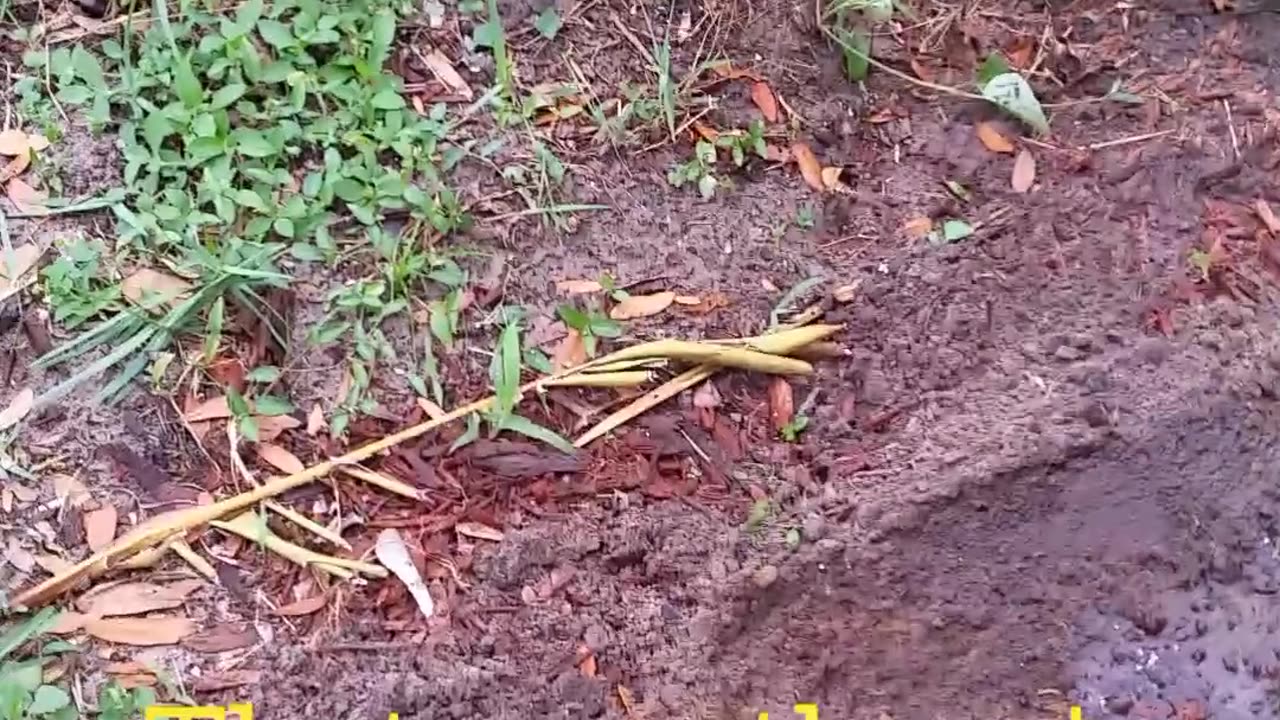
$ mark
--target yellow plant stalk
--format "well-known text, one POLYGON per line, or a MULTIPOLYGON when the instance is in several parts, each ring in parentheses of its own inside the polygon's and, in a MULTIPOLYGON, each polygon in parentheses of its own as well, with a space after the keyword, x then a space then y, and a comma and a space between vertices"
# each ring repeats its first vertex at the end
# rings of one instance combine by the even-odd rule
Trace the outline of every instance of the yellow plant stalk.
POLYGON ((652 373, 645 371, 615 371, 613 372, 595 372, 548 380, 542 383, 542 387, 559 387, 563 386, 584 387, 630 387, 647 383, 654 379, 652 373))
MULTIPOLYGON (((459 407, 449 412, 284 477, 274 477, 257 487, 214 503, 169 511, 141 523, 103 548, 71 567, 16 595, 11 602, 12 607, 29 609, 42 606, 83 580, 99 576, 138 554, 180 540, 189 532, 224 517, 245 511, 263 501, 326 476, 340 467, 350 473, 354 466, 386 450, 472 414, 487 410, 496 400, 491 396, 459 407)), ((841 328, 835 325, 818 325, 737 341, 753 354, 746 359, 762 354, 784 355, 800 347, 826 338, 841 328)), ((684 341, 656 341, 624 349, 587 363, 523 385, 519 390, 520 394, 532 391, 549 380, 568 377, 621 361, 667 357, 662 351, 682 348, 670 344, 684 341)), ((714 373, 718 366, 703 363, 663 385, 672 395, 684 388, 672 384, 678 380, 691 386, 714 373)), ((627 407, 604 420, 614 428, 639 413, 627 407)), ((695 356, 707 357, 706 346, 722 351, 722 343, 684 343, 699 348, 695 356)), ((607 431, 598 432, 594 428, 577 441, 579 447, 607 431)), ((404 493, 408 487, 389 478, 381 478, 404 493)), ((798 365, 786 364, 783 371, 794 371, 798 365)), ((413 499, 420 499, 418 492, 411 489, 413 499)), ((723 360, 719 353, 712 352, 713 357, 723 360)), ((811 366, 801 363, 810 372, 811 366)))
POLYGON ((701 365, 684 372, 642 396, 626 406, 608 416, 577 439, 574 443, 575 447, 583 447, 603 435, 692 386, 706 379, 716 372, 719 368, 709 365, 701 365))
POLYGON ((353 571, 379 578, 387 577, 389 573, 386 569, 379 565, 325 555, 294 544, 287 541, 272 532, 261 518, 252 512, 243 512, 229 521, 211 521, 211 526, 233 533, 262 546, 303 567, 315 566, 340 578, 349 579, 353 576, 353 571))

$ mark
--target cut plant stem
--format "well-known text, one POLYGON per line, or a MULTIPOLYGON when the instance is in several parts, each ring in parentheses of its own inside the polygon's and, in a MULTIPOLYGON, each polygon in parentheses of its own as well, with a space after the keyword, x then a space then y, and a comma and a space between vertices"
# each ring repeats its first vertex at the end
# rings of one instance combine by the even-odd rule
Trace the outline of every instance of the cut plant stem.
MULTIPOLYGON (((342 465, 337 468, 338 471, 351 477, 371 484, 393 493, 419 502, 424 499, 422 492, 418 489, 406 483, 356 465, 342 465)), ((449 415, 443 415, 439 418, 447 418, 449 415)))

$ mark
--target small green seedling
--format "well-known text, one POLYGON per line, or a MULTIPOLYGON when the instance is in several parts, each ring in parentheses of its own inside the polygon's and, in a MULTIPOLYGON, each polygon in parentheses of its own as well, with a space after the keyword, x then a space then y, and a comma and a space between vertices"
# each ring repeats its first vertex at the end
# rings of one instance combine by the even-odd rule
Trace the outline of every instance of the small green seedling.
POLYGON ((800 435, 806 430, 810 423, 808 416, 802 414, 798 414, 779 429, 779 435, 783 441, 790 443, 794 443, 798 442, 800 435))

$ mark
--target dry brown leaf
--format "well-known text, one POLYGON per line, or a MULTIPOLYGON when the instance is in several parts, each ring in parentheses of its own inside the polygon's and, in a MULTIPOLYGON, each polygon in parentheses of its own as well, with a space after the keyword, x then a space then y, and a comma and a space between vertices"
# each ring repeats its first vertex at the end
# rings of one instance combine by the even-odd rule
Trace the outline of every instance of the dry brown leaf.
POLYGON ((163 585, 146 582, 123 583, 93 590, 76 600, 76 607, 81 613, 102 617, 137 615, 180 607, 188 596, 202 585, 201 581, 189 580, 163 585))
POLYGON ((280 436, 284 431, 300 427, 302 422, 288 415, 279 415, 275 416, 253 416, 258 426, 259 442, 271 442, 280 436))
POLYGON ((610 318, 617 320, 625 320, 655 315, 663 311, 674 302, 675 293, 670 291, 665 291, 646 295, 632 295, 625 298, 610 310, 610 318))
POLYGON ((19 211, 33 215, 43 215, 49 213, 44 204, 47 199, 47 193, 35 189, 19 178, 11 178, 8 182, 7 195, 19 211))
POLYGON ((1272 234, 1280 235, 1280 221, 1274 213, 1272 209, 1264 199, 1259 198, 1255 203, 1255 210, 1260 218, 1272 234))
POLYGON ((308 435, 315 436, 320 432, 328 427, 320 404, 315 404, 308 415, 306 431, 308 435))
POLYGON ((282 606, 276 609, 275 615, 285 617, 295 617, 307 615, 317 612, 327 605, 327 596, 322 594, 306 598, 287 605, 282 606))
POLYGON ((552 360, 553 369, 559 370, 577 366, 587 361, 587 354, 584 339, 578 330, 570 328, 553 353, 552 360))
POLYGON ((1029 151, 1024 148, 1019 152, 1015 161, 1011 179, 1012 188, 1019 193, 1025 193, 1029 191, 1036 179, 1036 166, 1035 159, 1029 151))
POLYGON ((84 624, 84 628, 90 635, 101 640, 114 643, 141 646, 171 645, 177 643, 195 631, 195 625, 189 618, 171 616, 140 618, 98 618, 92 617, 84 624))
POLYGON ((686 306, 696 306, 701 304, 702 300, 700 297, 691 295, 676 295, 673 303, 686 306))
POLYGON ((39 491, 14 482, 5 485, 5 489, 12 493, 15 498, 20 502, 25 503, 33 502, 39 498, 39 491))
POLYGON ((17 129, 8 129, 0 132, 0 154, 14 156, 29 154, 30 146, 28 135, 24 132, 17 129))
POLYGON ((694 122, 692 128, 698 137, 711 142, 715 142, 719 137, 719 131, 700 122, 694 122))
POLYGON ((708 381, 703 383, 697 388, 693 394, 692 400, 694 407, 702 409, 713 409, 719 406, 722 400, 718 391, 713 382, 708 381))
POLYGON ((479 522, 473 522, 466 521, 456 523, 454 528, 457 533, 467 537, 495 542, 501 542, 505 536, 502 531, 479 522))
POLYGON ((816 157, 806 143, 798 142, 791 145, 791 153, 797 164, 804 180, 813 189, 819 191, 825 190, 822 177, 822 168, 816 157))
POLYGON ((46 136, 39 134, 29 134, 27 137, 27 141, 29 149, 38 152, 43 150, 49 147, 50 143, 46 136))
POLYGON ((205 653, 223 652, 252 646, 259 642, 260 638, 256 630, 249 626, 219 625, 209 629, 182 639, 182 646, 193 651, 205 653))
POLYGON ((752 84, 751 93, 751 97, 756 106, 759 108, 764 118, 767 122, 774 123, 778 122, 778 105, 775 96, 768 84, 764 82, 756 82, 752 84))
POLYGON ((77 508, 90 498, 87 488, 75 476, 64 474, 58 474, 51 477, 56 498, 73 508, 77 508))
POLYGON ((257 445, 257 453, 259 458, 281 471, 290 474, 301 472, 307 467, 292 453, 279 445, 267 443, 257 445))
POLYGON ((157 678, 154 674, 146 673, 137 673, 133 674, 123 674, 112 676, 120 688, 127 690, 143 687, 154 687, 158 682, 157 678))
POLYGON ((935 78, 934 74, 930 68, 918 59, 913 57, 909 62, 911 69, 918 78, 927 82, 933 82, 935 78))
POLYGON ((432 419, 438 419, 447 415, 447 412, 432 400, 420 397, 415 399, 420 409, 422 409, 425 415, 432 419))
POLYGON ((840 167, 824 167, 821 172, 821 177, 824 188, 828 190, 833 190, 841 185, 840 179, 843 169, 840 167))
POLYGON ((103 669, 105 673, 116 675, 133 675, 154 674, 153 669, 141 662, 134 660, 108 663, 103 669))
POLYGON ((767 144, 765 159, 773 163, 785 164, 792 161, 792 156, 790 150, 786 148, 782 148, 772 144, 767 144))
POLYGON ((107 504, 99 509, 86 513, 83 519, 86 541, 91 550, 96 551, 108 545, 115 537, 118 520, 118 512, 114 505, 107 504))
POLYGON ((977 135, 984 146, 992 152, 1012 154, 1016 149, 1011 141, 991 122, 980 122, 976 127, 977 135))
POLYGON ((27 387, 19 390, 0 414, 0 431, 15 425, 25 417, 32 409, 35 397, 34 392, 31 388, 27 387))
POLYGON ((22 572, 27 573, 31 572, 36 566, 36 560, 34 555, 23 547, 17 537, 11 536, 8 541, 8 545, 5 554, 5 559, 15 568, 22 572))
POLYGON ((170 274, 148 268, 141 268, 121 282, 121 293, 131 301, 149 306, 165 303, 176 304, 191 291, 191 283, 170 274))
POLYGON ((56 621, 49 631, 51 633, 61 635, 73 634, 82 630, 89 621, 96 619, 94 616, 76 612, 62 612, 58 616, 56 621))
POLYGON ((5 250, 0 250, 0 291, 6 291, 13 287, 15 281, 20 281, 26 273, 36 265, 43 253, 41 249, 34 244, 24 244, 14 248, 11 254, 5 250))
POLYGON ((583 294, 603 291, 603 287, 598 281, 592 280, 564 280, 556 282, 556 287, 559 292, 566 294, 583 294))
POLYGON ((51 575, 57 575, 62 573, 73 567, 73 563, 58 556, 50 554, 37 554, 34 561, 43 569, 51 575))
POLYGON ((907 221, 903 226, 903 230, 911 237, 917 239, 927 236, 933 229, 933 222, 931 218, 927 217, 920 217, 907 221))
POLYGON ((196 692, 206 693, 227 690, 248 685, 257 685, 261 679, 261 672, 256 670, 227 670, 206 673, 194 681, 193 688, 196 692))
POLYGON ((726 60, 708 65, 708 67, 712 72, 721 78, 730 80, 743 78, 747 78, 759 82, 763 79, 757 74, 748 70, 734 68, 731 61, 726 60))
POLYGON ((1024 70, 1030 67, 1032 61, 1035 48, 1035 41, 1030 35, 1025 35, 1020 37, 1008 51, 1006 55, 1012 67, 1019 70, 1024 70))
POLYGON ((790 423, 794 416, 794 400, 793 389, 787 380, 779 376, 774 376, 770 383, 769 390, 769 397, 770 419, 775 431, 780 431, 790 423))
POLYGON ((450 60, 438 50, 432 50, 431 52, 422 56, 425 63, 440 82, 450 90, 468 100, 473 99, 473 91, 462 77, 456 70, 450 60))
POLYGON ((6 182, 21 175, 30 165, 30 156, 27 152, 11 158, 3 167, 0 167, 0 183, 6 182))
POLYGON ((226 396, 219 396, 202 402, 184 413, 183 419, 190 423, 224 419, 232 416, 226 396))

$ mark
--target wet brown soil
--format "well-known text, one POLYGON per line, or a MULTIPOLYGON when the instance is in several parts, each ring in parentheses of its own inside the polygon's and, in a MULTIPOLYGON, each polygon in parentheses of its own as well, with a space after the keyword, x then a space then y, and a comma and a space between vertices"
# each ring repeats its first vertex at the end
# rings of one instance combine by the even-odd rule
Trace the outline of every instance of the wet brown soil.
MULTIPOLYGON (((764 380, 735 376, 716 379, 734 441, 699 428, 685 399, 594 451, 579 472, 522 473, 467 455, 451 470, 472 492, 505 499, 503 542, 433 548, 461 559, 466 584, 444 592, 441 616, 425 624, 397 610, 379 585, 361 589, 340 618, 312 623, 308 634, 282 628, 252 661, 266 673, 260 684, 209 698, 252 697, 259 717, 404 718, 721 718, 790 717, 793 703, 816 702, 823 718, 1064 718, 1073 702, 1090 718, 1280 718, 1280 440, 1280 357, 1272 239, 1253 210, 1259 198, 1279 206, 1276 90, 1280 16, 1219 17, 1206 8, 1081 4, 971 10, 960 30, 984 51, 1049 28, 1043 101, 1052 104, 1053 135, 1037 146, 1038 184, 1025 196, 1009 188, 1013 158, 984 150, 973 127, 995 117, 988 108, 935 96, 880 72, 862 90, 842 79, 835 54, 814 34, 808 4, 708 5, 690 5, 692 20, 723 24, 717 39, 726 57, 751 58, 804 121, 799 132, 828 164, 845 166, 852 194, 815 196, 790 168, 751 166, 711 203, 667 185, 665 172, 688 154, 688 143, 627 155, 581 148, 574 200, 610 204, 563 236, 517 229, 474 239, 516 257, 507 299, 552 312, 554 280, 614 274, 692 293, 724 292, 732 304, 712 314, 639 324, 638 336, 756 333, 781 291, 814 274, 860 286, 855 301, 830 310, 849 354, 795 387, 814 421, 798 446, 771 439, 764 380), (919 216, 964 217, 977 225, 975 236, 941 247, 906 235, 902 224, 919 216), (674 438, 660 487, 627 463, 674 438), (1117 77, 1149 99, 1142 106, 1071 102, 1105 92, 1117 77), (1187 257, 1217 240, 1227 256, 1203 278, 1187 257), (764 521, 747 521, 754 497, 768 497, 773 509, 764 521), (680 431, 717 456, 702 464, 682 443, 680 431), (802 232, 790 220, 811 205, 817 224, 802 232), (947 193, 945 179, 969 188, 968 203, 947 193)), ((643 71, 627 46, 601 40, 614 11, 641 37, 670 10, 597 5, 554 46, 588 48, 593 79, 605 84, 643 71)), ((561 72, 552 50, 538 49, 525 71, 540 78, 561 72)), ((745 91, 727 90, 715 120, 750 111, 745 91)), ((434 438, 408 451, 431 463, 434 438)))

